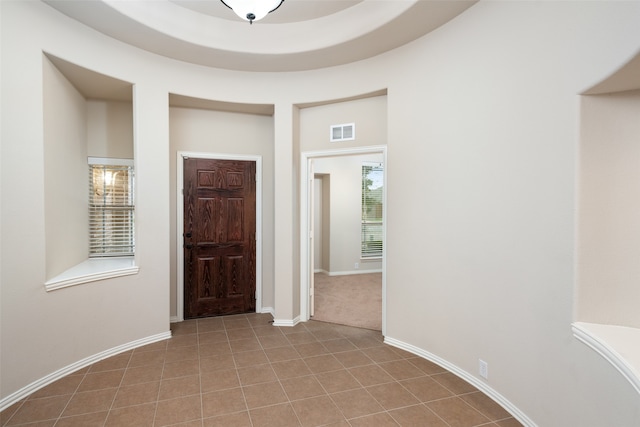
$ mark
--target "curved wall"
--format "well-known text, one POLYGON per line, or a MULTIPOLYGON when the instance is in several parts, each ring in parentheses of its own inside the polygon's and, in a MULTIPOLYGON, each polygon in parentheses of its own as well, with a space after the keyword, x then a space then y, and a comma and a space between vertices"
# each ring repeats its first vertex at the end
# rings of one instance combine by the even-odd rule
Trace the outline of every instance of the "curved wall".
POLYGON ((103 36, 63 16, 41 2, 1 2, 2 36, 2 203, 1 399, 57 370, 104 350, 169 331, 170 180, 169 93, 220 101, 274 105, 274 204, 279 210, 274 218, 273 296, 276 320, 293 320, 298 314, 296 220, 298 142, 295 105, 349 97, 387 89, 388 135, 387 337, 430 352, 474 376, 479 357, 490 364, 487 385, 526 415, 528 423, 544 426, 631 426, 640 424, 640 398, 609 364, 572 338, 575 243, 574 229, 575 169, 578 135, 578 93, 613 72, 640 48, 639 2, 481 2, 431 34, 385 55, 344 66, 298 73, 242 73, 194 66, 143 52, 103 36), (138 274, 46 293, 42 285, 45 279, 43 195, 42 50, 76 64, 134 84, 134 145, 138 182, 138 274))

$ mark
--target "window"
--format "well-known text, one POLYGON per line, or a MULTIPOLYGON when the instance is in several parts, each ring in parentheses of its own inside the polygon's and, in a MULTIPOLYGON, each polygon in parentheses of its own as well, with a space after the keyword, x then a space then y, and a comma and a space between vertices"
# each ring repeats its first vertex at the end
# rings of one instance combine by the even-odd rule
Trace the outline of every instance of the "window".
POLYGON ((362 220, 361 243, 361 258, 377 258, 382 257, 383 241, 383 167, 381 163, 376 163, 364 162, 362 168, 362 220))
POLYGON ((89 158, 89 258, 102 257, 129 256, 134 254, 135 248, 134 217, 134 176, 133 161, 128 159, 117 159, 89 158))

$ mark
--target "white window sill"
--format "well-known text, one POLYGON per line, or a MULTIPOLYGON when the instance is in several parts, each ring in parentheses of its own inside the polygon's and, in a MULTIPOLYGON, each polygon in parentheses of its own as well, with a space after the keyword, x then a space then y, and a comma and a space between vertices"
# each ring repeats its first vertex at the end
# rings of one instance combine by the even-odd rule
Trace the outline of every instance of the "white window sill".
POLYGON ((63 288, 106 279, 129 275, 137 274, 140 268, 135 265, 135 261, 134 257, 119 257, 115 258, 96 258, 88 259, 44 283, 47 292, 63 288))
POLYGON ((631 383, 638 393, 640 393, 640 329, 631 327, 613 325, 579 322, 575 322, 572 326, 574 336, 600 354, 610 363, 631 383))

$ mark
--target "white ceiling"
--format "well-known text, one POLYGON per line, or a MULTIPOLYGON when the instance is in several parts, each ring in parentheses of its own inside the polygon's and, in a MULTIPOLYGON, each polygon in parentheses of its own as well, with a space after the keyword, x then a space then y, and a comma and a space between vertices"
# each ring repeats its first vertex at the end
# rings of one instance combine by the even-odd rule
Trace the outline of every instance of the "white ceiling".
POLYGON ((405 44, 439 27, 472 6, 478 0, 285 0, 279 9, 251 25, 239 18, 219 0, 42 0, 47 4, 72 18, 116 39, 151 52, 191 63, 226 69, 250 71, 298 71, 339 65, 371 57, 405 44))

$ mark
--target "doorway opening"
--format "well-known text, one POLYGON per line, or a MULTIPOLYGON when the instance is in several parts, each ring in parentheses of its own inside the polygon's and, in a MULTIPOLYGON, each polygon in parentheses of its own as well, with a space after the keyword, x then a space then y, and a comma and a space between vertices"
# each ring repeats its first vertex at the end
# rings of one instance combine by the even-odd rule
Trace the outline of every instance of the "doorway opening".
MULTIPOLYGON (((341 183, 337 176, 327 177, 322 168, 315 167, 333 160, 343 162, 349 159, 378 159, 383 169, 386 162, 386 146, 372 146, 347 149, 302 153, 301 166, 301 181, 306 184, 301 185, 301 262, 300 321, 307 321, 314 315, 315 299, 315 276, 318 272, 325 274, 329 271, 331 278, 343 280, 351 278, 366 279, 367 275, 377 275, 381 290, 380 301, 380 328, 384 336, 386 329, 386 298, 385 249, 383 244, 381 255, 375 259, 362 256, 361 247, 362 225, 349 226, 343 230, 331 229, 331 235, 349 236, 350 240, 356 240, 355 254, 343 255, 334 253, 331 261, 327 261, 327 241, 323 242, 323 265, 318 266, 317 248, 316 244, 318 239, 327 239, 326 229, 319 234, 316 218, 318 179, 326 185, 328 183, 337 192, 345 197, 344 202, 337 198, 332 198, 330 209, 339 208, 341 204, 356 204, 356 217, 361 213, 361 171, 355 179, 358 193, 354 201, 354 195, 345 194, 344 178, 341 183), (377 267, 372 269, 371 262, 377 262, 377 267)), ((386 233, 386 174, 384 174, 381 186, 382 223, 378 229, 384 242, 386 233)), ((340 246, 333 244, 334 251, 340 246)), ((326 206, 321 209, 327 212, 326 206)), ((345 310, 351 309, 346 305, 345 310)), ((363 218, 356 218, 357 222, 363 218)), ((329 226, 334 228, 335 224, 329 226)))

